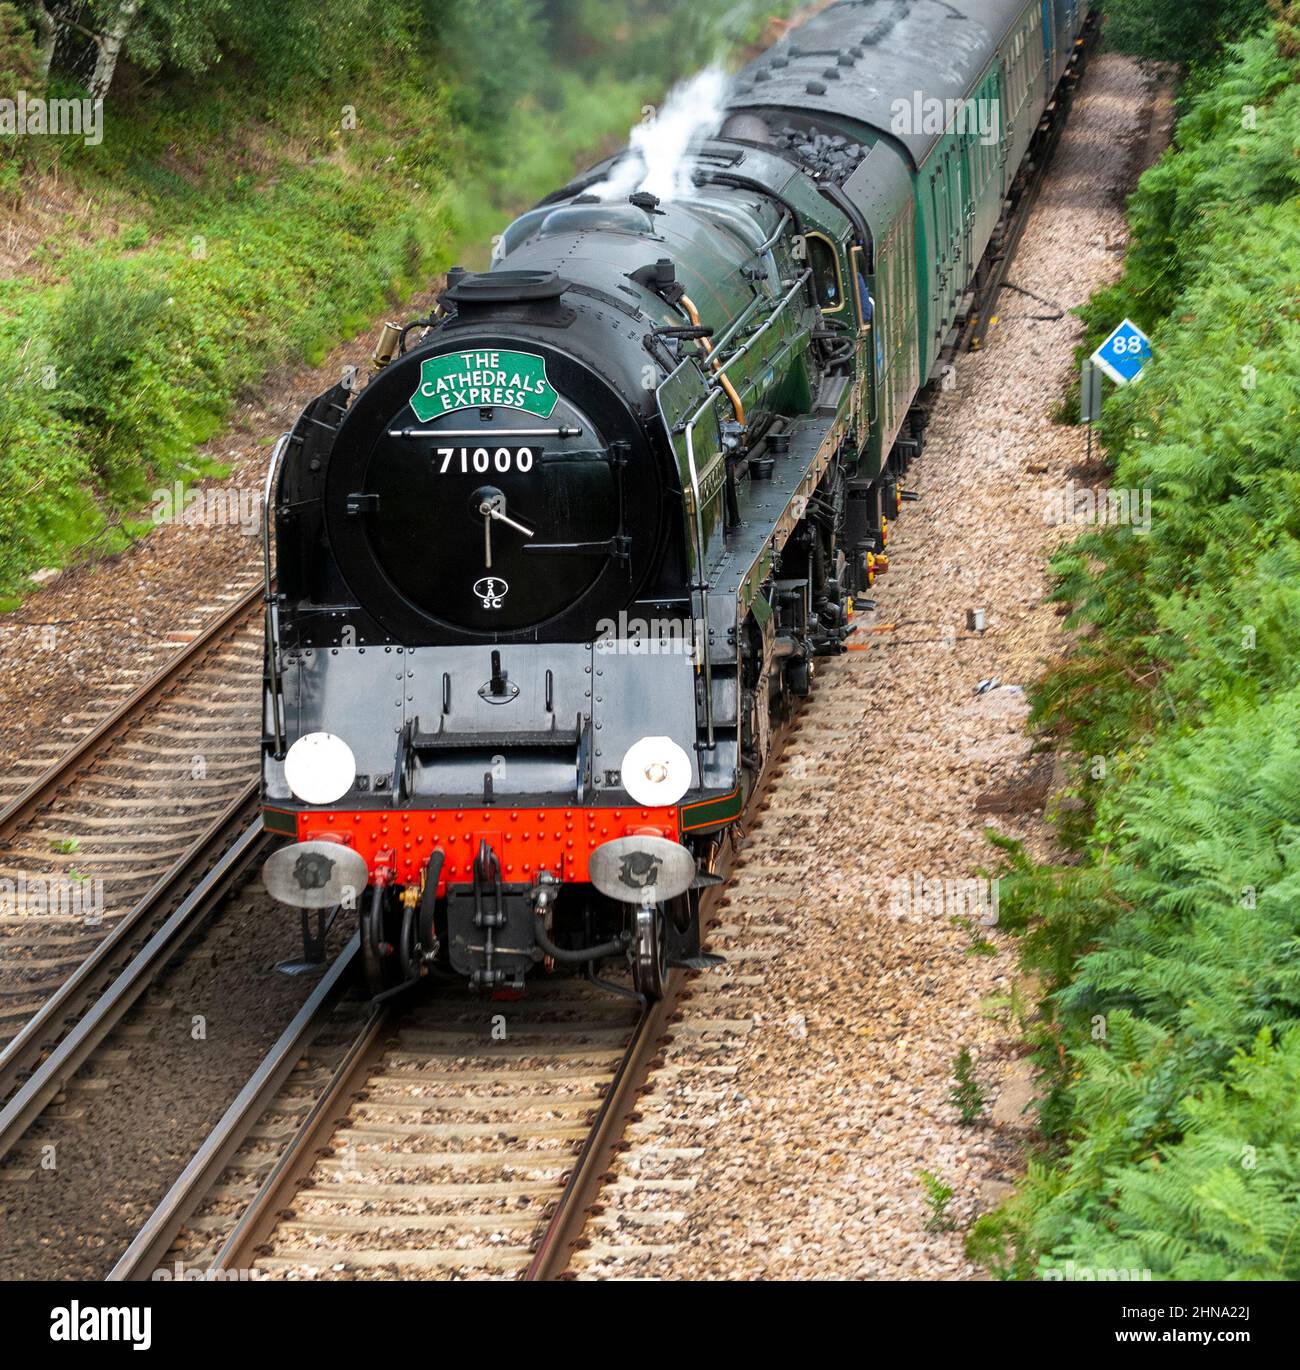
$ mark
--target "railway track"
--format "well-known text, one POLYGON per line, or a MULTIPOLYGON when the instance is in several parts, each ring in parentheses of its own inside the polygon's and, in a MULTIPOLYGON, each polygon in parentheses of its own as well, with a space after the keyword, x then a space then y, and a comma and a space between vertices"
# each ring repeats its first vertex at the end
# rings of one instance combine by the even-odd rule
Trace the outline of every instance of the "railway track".
MULTIPOLYGON (((109 1279, 152 1279, 162 1267, 178 1236, 204 1199, 212 1196, 232 1164, 246 1185, 272 1163, 261 1156, 241 1154, 241 1147, 258 1148, 289 1136, 303 1116, 321 1108, 329 1095, 325 1088, 340 1059, 348 1056, 383 1018, 383 1012, 345 995, 359 955, 359 939, 354 935, 258 1066, 110 1272, 109 1279), (269 1111, 273 1119, 259 1130, 259 1123, 269 1111)), ((236 1225, 237 1216, 217 1217, 190 1230, 224 1233, 236 1225)))
POLYGON ((160 882, 129 923, 123 922, 0 1053, 0 1187, 8 1232, 0 1253, 0 1276, 50 1278, 52 1257, 59 1275, 101 1279, 167 1185, 196 1151, 205 1156, 222 1136, 221 1113, 248 1109, 258 1088, 268 1100, 282 1081, 265 1062, 276 1058, 277 1033, 286 1073, 298 1058, 283 1046, 297 1032, 307 1041, 349 984, 354 942, 317 983, 276 974, 277 960, 298 950, 299 928, 261 890, 260 867, 275 838, 263 831, 255 786, 240 797, 210 829, 174 877, 160 882))
POLYGON ((261 585, 240 595, 116 709, 0 808, 0 874, 6 882, 0 895, 0 1047, 13 1040, 27 1023, 123 925, 132 935, 155 891, 200 855, 209 823, 249 794, 257 763, 262 590, 261 585))
POLYGON ((256 786, 247 787, 181 860, 95 948, 37 1010, 0 1052, 0 1161, 6 1157, 65 1084, 88 1061, 169 962, 206 923, 228 893, 246 879, 272 840, 263 832, 256 786))
POLYGON ((236 1127, 248 1143, 221 1177, 205 1210, 177 1248, 164 1245, 194 1194, 170 1194, 112 1274, 116 1278, 151 1278, 153 1269, 182 1266, 216 1272, 305 1273, 342 1266, 360 1273, 388 1270, 410 1275, 519 1277, 546 1251, 554 1251, 567 1196, 594 1163, 598 1137, 612 1134, 637 1043, 645 1043, 652 1016, 579 980, 562 980, 515 1004, 468 1001, 459 992, 409 1011, 380 1010, 365 1021, 345 1048, 307 1056, 306 1074, 321 1090, 305 1109, 300 1080, 271 1108, 271 1119, 256 1127, 251 1108, 236 1127), (267 1143, 296 1111, 298 1123, 277 1159, 267 1165, 267 1143))
MULTIPOLYGON (((649 1006, 574 976, 536 982, 520 1001, 468 999, 459 982, 421 1003, 379 1005, 362 1020, 355 1003, 341 1005, 325 988, 317 991, 138 1234, 109 1277, 119 1280, 152 1280, 157 1270, 194 1272, 208 1278, 298 1276, 345 1271, 354 1275, 545 1280, 563 1277, 580 1246, 618 1253, 618 1232, 597 1210, 599 1190, 637 1112, 637 1099, 677 1031, 707 1037, 730 1026, 680 1007, 700 972, 672 971, 665 999, 649 1006)), ((650 1140, 631 1158, 648 1166, 684 1159, 650 1140)), ((727 886, 705 890, 701 917, 707 925, 727 886)), ((729 848, 719 862, 724 874, 737 857, 729 848)), ((751 803, 751 814, 766 801, 762 791, 751 803)))
POLYGON ((328 1270, 415 1277, 549 1279, 562 1275, 591 1215, 591 1206, 669 1028, 685 976, 678 972, 668 998, 646 1009, 577 978, 552 981, 518 1003, 467 1001, 458 991, 410 1010, 376 1010, 344 1041, 337 1033, 309 1046, 326 1004, 309 1004, 112 1271, 111 1279, 152 1279, 156 1270, 202 1272, 206 1277, 308 1275, 328 1270), (280 1096, 269 1102, 261 1082, 289 1080, 280 1096))

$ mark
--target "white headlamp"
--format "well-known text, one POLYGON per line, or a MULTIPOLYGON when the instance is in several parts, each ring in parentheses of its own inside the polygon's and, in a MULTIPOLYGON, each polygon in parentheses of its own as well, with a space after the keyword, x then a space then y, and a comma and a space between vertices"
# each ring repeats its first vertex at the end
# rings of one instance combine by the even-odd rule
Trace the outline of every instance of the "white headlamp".
POLYGON ((645 737, 633 744, 624 755, 621 770, 621 784, 635 803, 648 807, 672 806, 677 803, 691 787, 692 769, 690 758, 683 748, 669 737, 645 737))
POLYGON ((357 774, 354 753, 341 738, 326 732, 307 733, 293 743, 285 757, 284 766, 285 779, 292 793, 302 802, 314 804, 330 804, 336 802, 351 789, 357 774))

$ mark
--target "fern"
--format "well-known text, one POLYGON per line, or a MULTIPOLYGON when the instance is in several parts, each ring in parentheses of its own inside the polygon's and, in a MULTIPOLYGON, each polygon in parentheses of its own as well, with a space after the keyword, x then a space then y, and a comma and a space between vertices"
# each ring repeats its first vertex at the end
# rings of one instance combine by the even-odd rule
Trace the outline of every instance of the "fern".
POLYGON ((1117 486, 1154 492, 1150 534, 1114 527, 1089 529, 1055 557, 1056 595, 1083 634, 1069 656, 1053 665, 1032 695, 1033 726, 1108 764, 1102 785, 1082 766, 1056 822, 1074 864, 1038 866, 1018 843, 998 838, 1004 927, 1019 934, 1022 970, 1043 992, 1037 1016, 1022 1016, 1037 1068, 1044 1147, 1011 1201, 973 1227, 967 1248, 1002 1278, 1059 1270, 1064 1261, 1173 1279, 1295 1279, 1300 1273, 1300 657, 1300 421, 1294 378, 1300 371, 1300 97, 1290 39, 1273 32, 1233 47, 1217 81, 1202 80, 1181 121, 1175 149, 1144 177, 1130 207, 1135 240, 1122 278, 1083 309, 1091 347, 1125 314, 1149 326, 1157 354, 1143 382, 1108 399, 1103 426, 1117 486), (1242 127, 1245 106, 1258 111, 1254 129, 1242 127))

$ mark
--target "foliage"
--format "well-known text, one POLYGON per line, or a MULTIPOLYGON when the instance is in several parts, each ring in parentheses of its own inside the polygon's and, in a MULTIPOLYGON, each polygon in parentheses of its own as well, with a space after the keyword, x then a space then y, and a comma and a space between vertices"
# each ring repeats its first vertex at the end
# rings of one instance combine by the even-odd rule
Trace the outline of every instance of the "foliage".
POLYGON ((452 112, 476 132, 485 133, 506 126, 512 106, 531 85, 539 55, 546 48, 539 36, 541 18, 536 0, 480 0, 475 6, 447 5, 438 24, 440 47, 453 72, 458 74, 452 112))
POLYGON ((977 1121, 984 1111, 985 1103, 984 1092, 977 1078, 972 1057, 968 1048, 963 1047, 955 1061, 953 1074, 954 1086, 949 1096, 950 1103, 959 1110, 961 1123, 968 1126, 977 1121))
MULTIPOLYGON (((0 0, 0 98, 14 91, 34 87, 38 72, 38 56, 28 24, 13 4, 0 0)), ((17 195, 21 180, 21 160, 15 140, 5 138, 0 143, 0 198, 11 199, 17 195)))
POLYGON ((1034 691, 1034 719, 1104 766, 1081 774, 1065 831, 1078 851, 1075 865, 1037 866, 1016 843, 1002 840, 1004 925, 1020 930, 1022 963, 1045 992, 1038 1019, 1027 1029, 1040 1073, 1039 1116, 1053 1149, 1033 1164, 1016 1198, 973 1228, 969 1247, 999 1275, 1023 1278, 1074 1263, 1095 1269, 1148 1270, 1158 1279, 1295 1278, 1300 1271, 1300 1152, 1295 1139, 1300 1040, 1300 520, 1300 406, 1293 381, 1300 364, 1300 90, 1287 30, 1279 28, 1230 48, 1218 77, 1201 85, 1179 126, 1176 147, 1143 178, 1130 210, 1136 237, 1122 279, 1084 310, 1092 346, 1125 314, 1151 330, 1156 355, 1142 383, 1108 399, 1103 424, 1117 487, 1154 492, 1150 533, 1110 527, 1089 531, 1057 557, 1058 596, 1087 633, 1034 691))
POLYGON ((1270 7, 1267 0, 1107 0, 1107 39, 1116 48, 1140 57, 1166 61, 1195 63, 1211 58, 1225 35, 1238 36, 1265 21, 1270 7))
POLYGON ((1024 1253, 1024 1234, 1012 1211, 1013 1202, 994 1212, 981 1214, 971 1226, 966 1235, 965 1252, 969 1259, 987 1268, 994 1278, 1001 1280, 1024 1279, 1032 1276, 1032 1266, 1024 1253))
POLYGON ((124 54, 136 71, 171 78, 204 73, 225 60, 256 73, 269 84, 288 80, 313 83, 373 70, 379 55, 408 47, 424 25, 424 10, 440 7, 415 0, 334 0, 328 7, 308 0, 145 0, 129 11, 122 0, 10 0, 29 28, 36 29, 43 12, 58 29, 55 70, 66 77, 84 81, 96 57, 95 35, 102 35, 125 22, 124 54))
POLYGON ((954 1221, 947 1211, 955 1192, 954 1188, 943 1181, 928 1170, 923 1170, 918 1173, 925 1193, 925 1199, 931 1213, 926 1225, 926 1230, 930 1232, 950 1231, 953 1227, 954 1221))
POLYGON ((14 90, 28 87, 35 82, 38 72, 38 62, 31 29, 26 18, 10 0, 5 0, 0 5, 0 95, 6 95, 14 90))
MULTIPOLYGON (((223 25, 241 8, 240 0, 166 0, 166 4, 151 4, 145 1, 129 32, 126 50, 131 60, 146 71, 156 71, 166 65, 175 70, 195 74, 203 72, 220 60, 223 25)), ((96 27, 101 32, 113 19, 119 7, 115 0, 101 0, 93 6, 96 27)))
POLYGON ((164 455, 180 441, 182 433, 165 378, 166 357, 172 302, 161 283, 151 280, 130 263, 97 259, 78 272, 53 311, 47 335, 56 384, 51 393, 54 409, 77 429, 90 464, 102 481, 111 487, 138 467, 138 454, 164 455))

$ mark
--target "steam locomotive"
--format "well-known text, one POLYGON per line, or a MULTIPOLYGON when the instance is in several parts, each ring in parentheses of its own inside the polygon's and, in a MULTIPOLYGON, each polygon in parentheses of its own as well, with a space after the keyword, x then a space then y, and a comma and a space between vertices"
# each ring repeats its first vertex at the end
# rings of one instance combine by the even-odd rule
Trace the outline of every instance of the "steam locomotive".
POLYGON ((345 380, 314 399, 276 447, 267 481, 263 799, 266 828, 290 838, 268 860, 263 877, 274 896, 303 910, 356 908, 367 983, 379 995, 435 975, 494 993, 522 990, 527 976, 567 966, 598 981, 609 962, 630 964, 632 993, 660 997, 672 965, 701 965, 698 907, 770 758, 782 724, 812 688, 817 658, 844 650, 853 615, 887 565, 886 543, 938 378, 976 312, 1028 176, 1064 114, 1095 17, 1085 0, 846 0, 809 19, 737 76, 720 127, 692 143, 686 192, 664 198, 639 185, 633 150, 603 161, 514 222, 487 273, 452 272, 432 316, 384 329, 367 385, 345 380))

